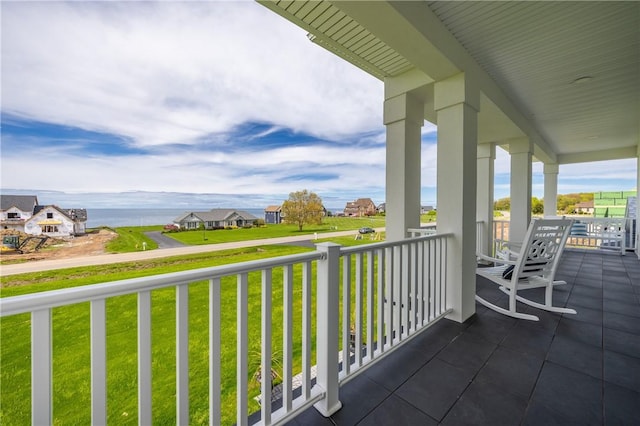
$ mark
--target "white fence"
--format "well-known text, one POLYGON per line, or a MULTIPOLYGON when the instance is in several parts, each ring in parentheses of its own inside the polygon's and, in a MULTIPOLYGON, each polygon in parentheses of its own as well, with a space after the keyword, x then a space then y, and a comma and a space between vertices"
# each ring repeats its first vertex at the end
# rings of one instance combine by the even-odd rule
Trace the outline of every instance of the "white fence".
MULTIPOLYGON (((571 233, 567 241, 567 247, 610 250, 619 251, 622 255, 627 251, 633 251, 636 247, 636 220, 631 218, 603 218, 581 217, 571 217, 575 220, 571 233)), ((505 243, 509 241, 509 221, 494 220, 493 232, 494 238, 494 253, 499 250, 505 243)))
POLYGON ((106 424, 108 402, 107 357, 107 303, 118 303, 113 298, 125 295, 137 295, 137 350, 138 424, 153 424, 152 394, 152 293, 169 287, 175 289, 175 342, 154 342, 163 345, 175 344, 176 424, 190 424, 190 402, 195 396, 189 393, 189 375, 208 375, 209 386, 208 407, 210 425, 221 424, 223 411, 229 409, 221 403, 221 394, 232 391, 237 395, 235 421, 239 426, 248 424, 249 379, 251 375, 248 366, 250 342, 248 327, 251 321, 260 321, 260 345, 261 409, 259 422, 266 425, 284 423, 312 404, 326 416, 339 409, 339 385, 349 380, 447 314, 446 285, 447 234, 420 237, 393 243, 380 243, 346 248, 330 243, 320 244, 315 252, 229 265, 5 298, 0 299, 0 314, 3 319, 15 315, 29 313, 31 317, 31 424, 54 424, 65 420, 56 418, 53 405, 53 309, 85 302, 90 303, 90 348, 84 348, 90 352, 91 424, 106 424), (208 371, 190 371, 189 348, 190 339, 189 320, 191 313, 189 299, 190 285, 208 280, 208 371), (221 314, 221 279, 235 279, 236 312, 233 324, 225 323, 221 314), (221 361, 225 345, 232 345, 237 360, 235 389, 223 389, 221 385, 221 361), (282 380, 281 408, 272 409, 271 372, 275 367, 282 380), (254 286, 261 286, 260 319, 249 315, 249 289, 254 286), (272 306, 272 284, 277 273, 282 279, 282 306, 272 306), (221 329, 230 326, 237 328, 236 342, 221 341, 221 329), (275 326, 282 330, 282 345, 274 348, 271 343, 275 326), (294 318, 302 318, 300 341, 294 342, 294 318), (275 310, 282 310, 282 324, 275 324, 271 316, 275 310), (282 366, 276 366, 273 361, 275 352, 282 353, 282 366), (301 349, 299 358, 294 359, 293 343, 301 349), (294 304, 294 285, 300 299, 294 304), (294 306, 301 306, 301 312, 294 312, 294 306), (302 366, 294 374, 294 364, 302 366), (294 383, 300 383, 300 389, 294 389, 294 383), (316 373, 314 386, 312 374, 313 369, 316 373))

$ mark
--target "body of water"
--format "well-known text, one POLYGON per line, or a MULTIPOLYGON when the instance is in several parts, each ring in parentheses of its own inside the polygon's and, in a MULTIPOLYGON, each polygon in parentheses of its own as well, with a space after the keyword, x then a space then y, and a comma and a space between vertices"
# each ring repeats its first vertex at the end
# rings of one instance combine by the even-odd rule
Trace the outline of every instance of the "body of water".
MULTIPOLYGON (((130 209, 122 208, 114 209, 88 208, 86 228, 94 228, 102 226, 118 227, 127 226, 139 226, 162 225, 173 223, 174 219, 186 212, 195 211, 205 211, 208 209, 195 209, 191 210, 179 209, 144 209, 136 208, 130 209)), ((258 218, 264 219, 264 209, 248 208, 240 209, 252 214, 258 218)))

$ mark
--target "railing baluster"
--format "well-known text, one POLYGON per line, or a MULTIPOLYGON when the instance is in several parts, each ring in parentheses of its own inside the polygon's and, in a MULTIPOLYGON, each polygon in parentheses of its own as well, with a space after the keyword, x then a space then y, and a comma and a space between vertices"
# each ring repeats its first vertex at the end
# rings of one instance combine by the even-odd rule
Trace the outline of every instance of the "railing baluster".
POLYGON ((403 297, 402 277, 403 273, 402 251, 402 247, 398 246, 393 247, 394 257, 393 261, 394 265, 393 273, 394 273, 392 285, 394 292, 394 315, 395 337, 394 341, 398 342, 402 339, 403 327, 402 309, 403 297))
POLYGON ((238 426, 246 426, 248 423, 247 415, 248 403, 248 368, 247 364, 248 360, 248 273, 240 273, 237 277, 237 349, 236 353, 237 359, 237 365, 236 369, 237 379, 237 387, 236 391, 237 405, 236 421, 238 426))
POLYGON ((364 255, 360 252, 355 255, 356 265, 356 278, 355 289, 356 293, 355 318, 355 347, 354 351, 355 355, 355 363, 358 368, 362 365, 362 341, 363 319, 363 261, 362 256, 364 255))
POLYGON ((31 355, 32 369, 31 373, 32 385, 32 425, 48 425, 53 424, 53 409, 52 404, 53 400, 52 381, 52 331, 51 308, 31 312, 31 355))
POLYGON ((311 385, 311 338, 312 334, 311 325, 311 312, 312 308, 311 303, 312 267, 311 262, 304 262, 302 266, 303 268, 302 291, 302 380, 302 395, 306 401, 310 396, 311 385))
POLYGON ((367 316, 366 314, 367 322, 367 353, 369 360, 373 360, 374 350, 374 336, 375 332, 374 327, 374 257, 374 251, 367 251, 367 316))
POLYGON ((271 341, 272 337, 272 268, 262 270, 262 324, 261 375, 261 405, 262 423, 269 426, 271 422, 272 376, 271 372, 272 366, 272 345, 271 341))
POLYGON ((342 332, 343 341, 342 356, 342 365, 343 373, 347 376, 350 372, 350 357, 351 335, 351 256, 346 254, 343 258, 343 284, 342 307, 343 311, 342 332))
POLYGON ((378 353, 382 354, 384 351, 384 305, 385 268, 385 259, 384 255, 385 251, 380 248, 377 252, 378 269, 377 286, 377 328, 378 353))
POLYGON ((425 323, 424 318, 424 297, 425 277, 424 273, 425 269, 424 258, 424 249, 425 243, 424 241, 417 244, 416 261, 417 272, 416 287, 416 297, 415 297, 417 306, 416 319, 416 328, 422 327, 425 323))
POLYGON ((106 304, 105 299, 98 299, 90 302, 91 332, 91 393, 92 415, 91 423, 95 425, 102 425, 106 424, 106 406, 107 402, 106 395, 106 304))
POLYGON ((179 425, 189 425, 189 314, 189 289, 188 285, 184 284, 176 286, 176 400, 176 420, 179 425))
POLYGON ((436 290, 437 286, 436 282, 437 278, 437 271, 439 270, 439 266, 436 263, 437 241, 431 240, 429 241, 430 253, 429 257, 430 273, 430 283, 429 306, 429 320, 430 320, 436 317, 436 313, 435 309, 436 303, 436 290))
POLYGON ((209 422, 210 426, 219 425, 221 422, 221 362, 220 358, 221 354, 221 343, 220 339, 221 327, 221 317, 220 313, 221 301, 221 297, 220 278, 214 278, 209 280, 209 383, 209 422))
POLYGON ((410 260, 411 262, 410 253, 410 244, 400 246, 402 271, 401 276, 401 283, 400 281, 402 295, 401 300, 401 312, 402 332, 400 335, 401 339, 405 338, 409 335, 410 321, 410 312, 411 308, 410 303, 410 260))
POLYGON ((417 287, 418 283, 417 262, 417 244, 413 243, 408 244, 409 258, 408 262, 409 264, 408 294, 409 302, 408 306, 409 320, 408 334, 413 334, 417 328, 416 321, 417 323, 418 302, 417 293, 418 295, 417 287))
POLYGON ((293 269, 292 265, 287 265, 283 267, 283 350, 283 406, 287 412, 291 410, 292 402, 292 355, 293 347, 292 343, 293 315, 293 269))
POLYGON ((396 297, 393 284, 394 274, 394 255, 393 257, 394 250, 392 246, 385 249, 385 263, 386 267, 385 282, 386 304, 385 320, 386 326, 386 348, 392 348, 395 334, 394 313, 394 301, 396 297))
POLYGON ((151 295, 150 291, 142 291, 138 293, 138 421, 139 425, 143 426, 152 424, 152 374, 151 367, 152 363, 151 346, 151 295))
MULTIPOLYGON (((443 260, 442 266, 443 270, 443 277, 442 284, 443 288, 446 288, 447 282, 447 270, 446 266, 448 262, 447 256, 448 258, 448 240, 444 238, 441 242, 441 247, 440 254, 443 260)), ((439 314, 443 312, 448 309, 447 302, 447 292, 442 290, 443 297, 441 310, 439 314)))

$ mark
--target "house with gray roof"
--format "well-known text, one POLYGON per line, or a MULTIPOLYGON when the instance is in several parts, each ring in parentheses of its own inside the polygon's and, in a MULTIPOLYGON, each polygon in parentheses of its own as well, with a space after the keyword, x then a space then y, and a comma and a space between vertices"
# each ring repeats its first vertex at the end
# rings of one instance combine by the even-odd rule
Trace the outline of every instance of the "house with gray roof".
POLYGON ((0 195, 0 204, 1 208, 0 225, 3 229, 9 229, 26 233, 32 235, 42 235, 62 237, 86 233, 87 209, 64 209, 54 205, 39 205, 37 196, 31 195, 0 195))
POLYGON ((47 206, 36 206, 32 217, 26 221, 24 228, 24 232, 31 235, 44 235, 52 237, 62 237, 86 233, 86 228, 87 214, 86 209, 64 209, 54 205, 47 206))
POLYGON ((186 230, 192 230, 201 229, 203 225, 205 229, 222 229, 228 227, 241 227, 254 225, 258 218, 246 211, 233 209, 213 209, 209 211, 199 212, 186 212, 174 219, 173 223, 181 229, 186 230))
POLYGON ((38 203, 37 197, 34 195, 0 195, 0 224, 1 228, 6 230, 8 229, 23 232, 27 220, 31 218, 38 203))
POLYGON ((3 229, 10 229, 24 232, 24 226, 27 220, 32 217, 35 209, 38 205, 37 195, 0 195, 0 224, 3 229))

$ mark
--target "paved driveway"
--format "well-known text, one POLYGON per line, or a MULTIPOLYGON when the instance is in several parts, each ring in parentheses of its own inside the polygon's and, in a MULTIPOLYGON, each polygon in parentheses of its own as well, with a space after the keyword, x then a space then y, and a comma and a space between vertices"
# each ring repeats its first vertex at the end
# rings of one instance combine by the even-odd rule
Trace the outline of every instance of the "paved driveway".
MULTIPOLYGON (((159 250, 149 250, 125 253, 75 257, 67 259, 56 259, 7 265, 0 265, 0 276, 5 276, 24 273, 94 265, 99 265, 159 258, 200 253, 212 252, 222 250, 273 244, 289 243, 303 241, 308 241, 314 238, 314 234, 306 234, 296 236, 223 243, 192 246, 181 245, 176 247, 159 250)), ((317 234, 321 238, 328 238, 342 236, 353 236, 357 234, 357 230, 317 234)), ((383 231, 384 227, 377 230, 383 231)))
POLYGON ((172 238, 166 236, 160 231, 152 231, 150 232, 145 232, 145 236, 146 235, 157 243, 159 249, 183 247, 186 245, 172 238))

